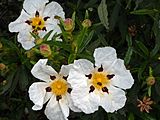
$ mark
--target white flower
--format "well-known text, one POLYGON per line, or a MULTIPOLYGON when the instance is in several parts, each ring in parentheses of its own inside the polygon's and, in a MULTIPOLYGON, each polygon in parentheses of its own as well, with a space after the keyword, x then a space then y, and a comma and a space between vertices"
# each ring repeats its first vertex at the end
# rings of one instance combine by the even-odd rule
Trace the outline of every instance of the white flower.
POLYGON ((34 66, 31 71, 31 72, 33 75, 35 77, 43 81, 44 82, 36 82, 32 84, 29 88, 29 96, 35 105, 31 108, 34 110, 38 110, 42 109, 43 105, 44 104, 48 101, 49 101, 46 106, 45 110, 45 114, 49 120, 67 120, 67 118, 69 115, 69 108, 75 112, 80 112, 80 110, 76 107, 74 106, 70 96, 70 93, 72 89, 66 80, 67 80, 68 75, 69 71, 72 66, 73 65, 64 65, 62 66, 60 71, 59 74, 50 66, 46 65, 47 61, 47 59, 40 59, 34 66))
POLYGON ((84 112, 88 114, 94 112, 99 109, 97 108, 100 106, 105 109, 106 112, 113 112, 121 108, 125 105, 126 99, 125 93, 124 90, 129 88, 133 85, 134 81, 129 70, 126 70, 123 60, 117 58, 116 52, 114 48, 110 47, 102 47, 104 48, 99 48, 95 49, 94 54, 95 61, 95 65, 94 65, 89 61, 85 59, 81 59, 77 60, 74 61, 74 66, 70 71, 68 79, 68 81, 71 85, 73 89, 71 93, 71 96, 75 106, 79 108, 84 112))
POLYGON ((63 8, 56 2, 52 2, 46 5, 49 1, 50 0, 25 0, 23 6, 23 8, 20 15, 15 21, 10 23, 9 26, 9 31, 12 32, 19 32, 18 37, 18 42, 20 42, 21 43, 23 48, 27 50, 30 49, 35 46, 35 41, 30 32, 32 32, 39 35, 41 38, 44 37, 45 34, 50 31, 53 30, 53 31, 49 38, 47 39, 51 39, 54 34, 57 33, 61 33, 61 31, 58 25, 59 22, 56 18, 55 20, 55 16, 58 16, 64 19, 64 15, 63 8))

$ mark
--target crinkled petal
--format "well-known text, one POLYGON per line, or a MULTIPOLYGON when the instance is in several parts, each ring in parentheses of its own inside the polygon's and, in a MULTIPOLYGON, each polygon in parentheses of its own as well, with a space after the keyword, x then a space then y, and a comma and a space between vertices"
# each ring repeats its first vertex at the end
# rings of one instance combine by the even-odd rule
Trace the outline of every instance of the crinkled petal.
POLYGON ((49 0, 25 0, 23 4, 23 8, 28 14, 33 15, 37 12, 35 11, 43 11, 45 7, 45 4, 49 2, 49 0))
POLYGON ((68 93, 67 92, 66 98, 68 101, 69 107, 72 111, 77 112, 81 112, 81 111, 78 107, 74 105, 72 98, 71 100, 71 95, 68 93))
POLYGON ((56 97, 54 96, 52 96, 47 105, 45 110, 45 114, 49 120, 68 120, 64 115, 61 109, 60 105, 58 101, 56 101, 56 97))
POLYGON ((126 99, 125 92, 122 90, 118 88, 111 86, 109 88, 108 86, 109 94, 108 93, 104 93, 103 97, 102 95, 101 98, 100 105, 104 108, 106 112, 112 112, 116 111, 121 108, 125 105, 126 99))
POLYGON ((75 60, 74 63, 74 68, 80 71, 82 72, 80 73, 83 73, 85 75, 89 75, 94 69, 93 65, 89 60, 85 59, 78 59, 80 60, 75 60))
POLYGON ((71 69, 69 73, 69 75, 67 79, 68 83, 70 83, 72 87, 75 87, 73 88, 81 86, 87 87, 88 84, 87 83, 88 78, 82 73, 79 71, 77 71, 73 69, 71 69))
POLYGON ((9 31, 11 32, 15 32, 30 31, 31 29, 31 27, 26 23, 24 22, 30 19, 29 18, 30 16, 23 10, 22 10, 20 15, 15 21, 10 23, 8 27, 9 27, 9 31))
POLYGON ((44 101, 46 93, 46 92, 45 88, 49 85, 47 83, 43 82, 35 82, 37 83, 33 83, 29 88, 29 92, 28 90, 29 94, 30 100, 32 100, 35 105, 31 108, 34 110, 38 110, 42 109, 43 105, 45 101, 44 101))
POLYGON ((39 79, 44 81, 49 82, 51 81, 50 76, 57 75, 57 72, 50 66, 46 65, 48 60, 46 59, 40 59, 33 67, 31 71, 31 72, 33 75, 35 77, 39 79))
POLYGON ((76 87, 75 89, 74 87, 71 93, 71 97, 75 106, 76 106, 80 109, 85 113, 88 114, 92 113, 98 110, 98 103, 95 101, 94 101, 89 92, 89 88, 83 87, 76 87))
POLYGON ((69 105, 68 101, 65 96, 62 96, 62 99, 59 100, 60 107, 62 111, 63 115, 64 113, 64 115, 66 119, 69 115, 69 105))
POLYGON ((73 68, 73 64, 68 64, 70 65, 62 65, 59 73, 60 74, 64 76, 68 76, 71 68, 73 68))
POLYGON ((63 19, 65 18, 65 14, 62 7, 56 2, 52 2, 48 4, 45 8, 43 15, 45 17, 50 17, 45 23, 46 28, 48 32, 52 30, 53 30, 53 31, 49 37, 48 40, 52 40, 51 39, 56 32, 58 34, 62 32, 58 24, 59 24, 59 20, 54 18, 56 17, 54 16, 58 16, 62 18, 63 19))
POLYGON ((19 32, 18 35, 18 42, 21 43, 22 47, 26 50, 28 50, 35 46, 34 40, 35 42, 35 40, 32 36, 28 31, 25 32, 24 30, 23 32, 19 32))
POLYGON ((114 48, 110 47, 101 47, 103 48, 99 48, 95 49, 94 53, 95 63, 96 66, 99 67, 102 65, 103 65, 104 62, 108 62, 111 66, 112 62, 115 62, 113 61, 117 59, 117 57, 116 50, 114 48))
POLYGON ((114 74, 116 75, 111 79, 111 84, 120 88, 125 89, 132 88, 130 87, 134 84, 134 80, 129 70, 127 70, 124 64, 124 61, 120 59, 117 59, 115 63, 110 67, 109 72, 113 73, 114 74))
POLYGON ((47 16, 52 18, 49 19, 52 19, 57 20, 53 17, 57 16, 61 17, 63 20, 65 18, 65 14, 62 7, 60 6, 61 5, 56 2, 52 2, 48 4, 47 4, 44 10, 43 15, 44 17, 48 17, 47 16))

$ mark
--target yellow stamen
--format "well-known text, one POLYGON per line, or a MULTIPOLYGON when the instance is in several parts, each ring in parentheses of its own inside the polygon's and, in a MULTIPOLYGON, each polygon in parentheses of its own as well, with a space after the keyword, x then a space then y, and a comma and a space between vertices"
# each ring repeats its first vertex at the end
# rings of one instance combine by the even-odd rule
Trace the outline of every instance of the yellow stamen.
POLYGON ((68 89, 68 85, 66 81, 67 80, 61 79, 57 79, 55 80, 54 80, 50 86, 52 90, 52 91, 56 96, 61 95, 67 94, 66 93, 68 89))
POLYGON ((31 25, 34 30, 42 30, 45 26, 45 22, 42 17, 33 17, 35 18, 31 18, 31 25))
POLYGON ((96 72, 92 74, 91 84, 97 89, 100 90, 102 90, 103 87, 107 87, 105 86, 110 83, 110 81, 107 77, 107 73, 103 72, 96 72))

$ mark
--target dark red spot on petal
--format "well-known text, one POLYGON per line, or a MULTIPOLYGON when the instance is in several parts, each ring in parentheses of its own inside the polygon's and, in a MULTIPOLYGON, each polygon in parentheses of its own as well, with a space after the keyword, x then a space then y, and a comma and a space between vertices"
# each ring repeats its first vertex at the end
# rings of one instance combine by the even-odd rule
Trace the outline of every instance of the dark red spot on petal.
POLYGON ((51 81, 52 80, 55 80, 56 78, 56 76, 50 76, 51 81))
POLYGON ((43 20, 46 21, 51 17, 46 16, 48 17, 44 17, 43 20))
POLYGON ((67 80, 68 76, 63 76, 63 79, 67 80))
POLYGON ((98 68, 98 72, 102 72, 103 70, 102 64, 100 68, 98 68))
POLYGON ((33 22, 29 20, 26 20, 25 23, 27 23, 29 25, 33 22))
POLYGON ((60 95, 56 96, 56 100, 59 101, 59 100, 63 98, 61 97, 63 96, 60 95))
POLYGON ((51 92, 52 88, 51 90, 51 87, 47 87, 46 90, 46 92, 51 92))
POLYGON ((88 74, 90 75, 84 75, 89 78, 87 79, 91 79, 92 78, 92 74, 88 74))
POLYGON ((90 87, 89 93, 94 91, 95 89, 95 88, 92 84, 90 87))
POLYGON ((67 91, 69 93, 71 93, 72 89, 70 88, 68 88, 67 91))
POLYGON ((36 10, 35 17, 39 17, 39 12, 37 11, 36 10))
POLYGON ((116 75, 112 74, 111 75, 107 75, 108 80, 109 79, 111 79, 116 75))
POLYGON ((108 88, 107 87, 103 87, 102 90, 104 92, 110 93, 108 91, 108 88))
POLYGON ((97 82, 97 85, 102 86, 102 83, 101 82, 97 82))

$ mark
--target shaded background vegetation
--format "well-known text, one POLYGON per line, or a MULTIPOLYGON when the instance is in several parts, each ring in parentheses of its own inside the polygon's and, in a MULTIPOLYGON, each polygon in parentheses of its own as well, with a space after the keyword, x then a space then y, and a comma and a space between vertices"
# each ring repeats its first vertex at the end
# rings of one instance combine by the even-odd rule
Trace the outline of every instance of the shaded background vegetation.
MULTIPOLYGON (((71 112, 69 119, 72 120, 139 120, 160 120, 160 58, 160 25, 159 21, 160 5, 160 0, 108 0, 106 1, 108 13, 102 13, 106 16, 108 15, 108 22, 101 20, 97 9, 101 2, 101 0, 55 0, 63 6, 67 18, 71 17, 73 12, 76 11, 76 23, 77 27, 84 19, 86 9, 89 13, 89 18, 92 22, 92 26, 91 26, 88 34, 94 32, 89 43, 85 46, 84 50, 79 53, 77 58, 85 58, 93 60, 92 55, 94 49, 100 46, 113 46, 117 51, 118 57, 125 60, 125 65, 131 72, 134 78, 135 83, 131 89, 127 91, 127 102, 124 108, 121 109, 114 113, 107 113, 101 108, 95 113, 88 115, 81 113, 75 113, 71 112), (142 112, 137 107, 137 99, 142 99, 145 95, 150 97, 155 102, 152 106, 150 113, 142 112), (155 78, 155 84, 151 86, 147 85, 146 80, 149 76, 149 68, 152 68, 152 74, 155 78), (109 22, 109 29, 104 26, 109 22)), ((28 94, 28 87, 34 82, 38 80, 33 77, 30 72, 33 65, 32 60, 27 58, 26 52, 16 40, 16 34, 8 32, 8 24, 16 19, 19 15, 22 8, 23 0, 0 0, 0 41, 3 46, 0 50, 0 63, 4 63, 7 67, 5 69, 0 71, 0 120, 46 120, 43 110, 39 111, 34 111, 30 108, 34 105, 29 99, 28 94)), ((55 57, 55 63, 59 63, 56 67, 58 69, 60 65, 64 64, 65 51, 62 51, 61 57, 55 57)), ((43 57, 36 54, 36 59, 43 57)), ((76 27, 75 31, 79 29, 76 27)), ((56 47, 60 47, 57 44, 56 47)))

